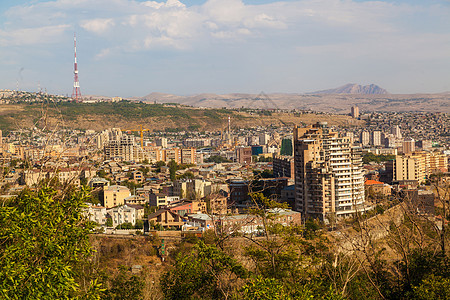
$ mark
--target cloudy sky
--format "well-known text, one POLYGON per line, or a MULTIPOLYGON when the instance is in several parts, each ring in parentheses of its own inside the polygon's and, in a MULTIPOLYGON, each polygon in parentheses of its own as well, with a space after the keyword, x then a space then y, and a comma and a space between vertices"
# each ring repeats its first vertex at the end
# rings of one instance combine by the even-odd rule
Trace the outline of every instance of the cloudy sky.
POLYGON ((17 83, 22 90, 37 91, 39 85, 50 93, 71 94, 73 82, 73 33, 77 33, 79 74, 82 94, 130 97, 159 92, 187 95, 199 93, 262 92, 278 92, 301 93, 337 87, 347 83, 376 84, 393 93, 432 93, 450 91, 450 0, 416 0, 378 1, 348 0, 187 0, 147 1, 123 0, 64 0, 48 1, 0 0, 0 89, 16 89, 17 83))

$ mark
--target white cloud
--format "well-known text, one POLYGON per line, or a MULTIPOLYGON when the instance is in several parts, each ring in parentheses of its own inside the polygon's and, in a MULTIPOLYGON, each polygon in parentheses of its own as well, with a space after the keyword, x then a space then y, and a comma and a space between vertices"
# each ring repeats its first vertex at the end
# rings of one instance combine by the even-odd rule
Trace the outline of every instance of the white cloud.
POLYGON ((101 34, 112 28, 115 24, 114 20, 110 18, 108 19, 102 19, 82 20, 80 24, 82 28, 86 30, 97 34, 101 34))
POLYGON ((23 28, 17 29, 10 31, 0 31, 0 46, 12 46, 35 45, 48 44, 55 43, 58 39, 62 37, 64 33, 70 26, 62 24, 63 25, 47 26, 32 28, 23 28))

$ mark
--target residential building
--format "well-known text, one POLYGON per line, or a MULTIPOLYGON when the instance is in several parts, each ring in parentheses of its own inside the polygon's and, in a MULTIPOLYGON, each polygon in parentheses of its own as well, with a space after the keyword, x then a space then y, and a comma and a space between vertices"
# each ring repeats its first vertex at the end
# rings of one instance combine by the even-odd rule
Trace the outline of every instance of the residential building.
POLYGON ((106 159, 116 159, 122 161, 132 161, 139 162, 150 158, 144 151, 141 146, 136 143, 134 136, 122 135, 119 139, 115 140, 111 140, 106 143, 104 147, 104 153, 106 159))
POLYGON ((358 117, 359 119, 359 107, 357 106, 352 106, 351 109, 351 115, 352 117, 357 119, 358 117))
POLYGON ((166 208, 169 208, 171 212, 176 212, 178 215, 183 216, 187 214, 194 213, 206 213, 207 211, 207 205, 205 201, 194 200, 188 201, 173 202, 166 208))
POLYGON ((303 217, 312 217, 324 220, 334 216, 338 217, 350 215, 363 208, 365 199, 361 155, 361 148, 351 145, 349 137, 342 136, 335 132, 331 131, 326 122, 321 122, 304 128, 294 127, 294 155, 296 196, 294 209, 301 212, 303 217))
POLYGON ((144 204, 148 203, 148 199, 143 195, 132 195, 130 196, 125 198, 124 200, 124 204, 131 205, 146 205, 144 204))
POLYGON ((259 145, 267 145, 270 139, 271 138, 269 134, 265 133, 263 133, 259 135, 259 145))
POLYGON ((106 216, 107 214, 106 207, 102 206, 90 205, 86 208, 84 208, 84 211, 85 215, 88 219, 88 220, 96 223, 100 225, 104 225, 106 222, 106 216))
POLYGON ((103 190, 103 203, 106 208, 109 208, 125 204, 125 198, 130 197, 131 195, 130 191, 127 187, 118 185, 113 185, 111 186, 105 186, 103 190))
POLYGON ((165 194, 160 193, 156 193, 156 194, 153 193, 149 195, 150 202, 149 200, 150 206, 152 206, 163 207, 168 205, 173 202, 176 202, 180 200, 180 197, 178 196, 169 196, 165 194))
POLYGON ((163 208, 148 216, 148 220, 149 224, 159 224, 165 228, 173 227, 179 229, 184 225, 183 217, 167 208, 163 208))
POLYGON ((369 132, 364 130, 364 131, 361 132, 360 137, 360 143, 364 146, 365 146, 369 145, 370 141, 370 134, 369 132))
POLYGON ((159 137, 161 138, 156 139, 156 146, 163 147, 161 148, 166 148, 168 147, 168 143, 167 138, 163 137, 159 137))
POLYGON ((438 172, 447 172, 448 168, 448 163, 447 158, 444 154, 437 152, 427 152, 423 151, 408 154, 398 155, 393 163, 393 178, 395 181, 408 180, 415 180, 420 183, 425 182, 429 175, 438 172))
POLYGON ((371 193, 378 194, 383 196, 387 196, 391 195, 392 191, 392 187, 389 185, 385 183, 379 181, 373 180, 366 180, 364 184, 366 189, 366 193, 370 194, 371 193))
POLYGON ((137 218, 136 209, 133 207, 126 205, 122 205, 107 209, 107 213, 112 220, 113 224, 113 227, 119 226, 121 224, 126 223, 130 223, 134 226, 136 223, 137 218))
POLYGON ((238 163, 246 165, 251 163, 252 161, 252 148, 250 147, 237 147, 236 150, 237 161, 238 163))
POLYGON ((289 177, 293 179, 295 178, 294 165, 294 157, 292 156, 277 155, 273 155, 273 160, 272 164, 273 168, 273 173, 275 178, 280 177, 289 177))
POLYGON ((209 195, 212 191, 212 182, 200 179, 189 179, 187 180, 178 180, 174 182, 173 187, 173 194, 182 198, 195 199, 199 199, 209 195))
POLYGON ((185 149, 181 149, 181 159, 183 164, 196 164, 197 162, 197 156, 196 149, 194 148, 183 148, 185 149))
POLYGON ((143 183, 145 179, 144 175, 142 171, 137 170, 132 172, 133 180, 135 183, 140 184, 138 183, 143 183))
POLYGON ((391 133, 395 138, 399 139, 403 138, 402 137, 401 131, 399 125, 393 125, 395 126, 391 127, 391 133))
MULTIPOLYGON (((373 131, 372 130, 371 137, 371 144, 374 146, 381 146, 382 144, 382 132, 377 130, 373 131)), ((384 145, 384 140, 383 143, 384 145)))
POLYGON ((407 138, 403 141, 402 146, 403 146, 402 150, 403 154, 410 154, 414 152, 415 152, 415 140, 412 138, 407 138))

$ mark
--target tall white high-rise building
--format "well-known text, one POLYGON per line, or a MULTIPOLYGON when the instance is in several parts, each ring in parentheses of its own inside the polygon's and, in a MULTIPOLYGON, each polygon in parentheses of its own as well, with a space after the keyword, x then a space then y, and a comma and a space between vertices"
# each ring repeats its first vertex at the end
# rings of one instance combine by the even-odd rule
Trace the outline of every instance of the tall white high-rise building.
POLYGON ((381 146, 382 144, 382 132, 377 130, 376 130, 371 133, 371 144, 374 146, 381 146))
POLYGON ((401 130, 400 129, 399 125, 394 125, 396 126, 391 127, 391 134, 393 134, 395 138, 402 138, 401 130))
POLYGON ((370 141, 370 134, 369 132, 364 130, 364 131, 361 132, 360 137, 360 143, 364 146, 369 145, 370 141))
POLYGON ((360 148, 353 145, 350 138, 331 131, 326 122, 322 122, 305 128, 295 127, 294 132, 295 198, 295 210, 302 212, 303 216, 317 218, 324 220, 333 217, 348 216, 362 209, 365 201, 364 188, 364 181, 360 148))

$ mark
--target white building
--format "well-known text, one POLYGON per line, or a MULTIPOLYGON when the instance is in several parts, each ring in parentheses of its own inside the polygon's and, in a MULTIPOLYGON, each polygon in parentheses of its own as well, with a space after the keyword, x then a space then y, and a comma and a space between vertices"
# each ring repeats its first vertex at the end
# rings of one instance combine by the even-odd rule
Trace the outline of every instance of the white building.
POLYGON ((88 207, 84 209, 86 217, 90 220, 89 221, 95 222, 100 225, 104 225, 106 222, 106 218, 107 212, 105 207, 101 206, 89 205, 88 207))
POLYGON ((112 219, 113 223, 113 227, 115 227, 121 224, 126 223, 130 223, 134 226, 137 220, 136 209, 132 207, 125 205, 121 205, 123 206, 112 207, 114 208, 107 209, 107 213, 112 219))

